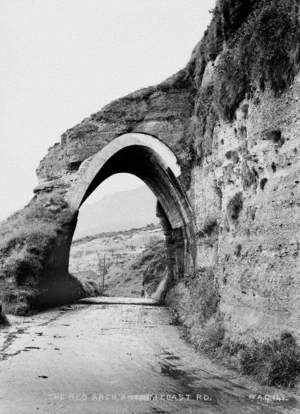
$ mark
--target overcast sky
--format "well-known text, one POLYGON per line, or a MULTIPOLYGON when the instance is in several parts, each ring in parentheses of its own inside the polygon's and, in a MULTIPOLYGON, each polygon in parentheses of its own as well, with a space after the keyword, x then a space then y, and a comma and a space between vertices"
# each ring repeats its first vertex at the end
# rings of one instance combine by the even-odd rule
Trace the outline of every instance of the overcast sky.
MULTIPOLYGON (((209 12, 214 6, 215 0, 0 0, 0 7, 0 162, 0 181, 1 189, 0 220, 32 199, 32 190, 37 184, 35 170, 41 158, 46 154, 48 147, 59 141, 62 133, 112 100, 140 88, 158 83, 185 66, 195 45, 199 41, 211 18, 209 12)), ((119 185, 112 181, 107 192, 137 186, 136 182, 126 179, 119 185)))

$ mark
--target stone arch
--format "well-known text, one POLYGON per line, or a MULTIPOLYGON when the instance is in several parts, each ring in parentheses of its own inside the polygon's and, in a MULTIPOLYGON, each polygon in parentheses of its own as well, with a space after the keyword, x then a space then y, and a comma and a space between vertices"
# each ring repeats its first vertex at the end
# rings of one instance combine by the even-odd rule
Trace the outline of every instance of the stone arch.
POLYGON ((186 194, 182 189, 178 177, 180 170, 175 155, 167 145, 154 136, 142 133, 127 133, 116 138, 94 155, 84 161, 77 172, 77 178, 71 186, 66 196, 69 205, 76 217, 72 231, 72 236, 76 226, 78 212, 82 204, 103 181, 112 175, 119 173, 129 173, 135 175, 145 182, 155 195, 158 201, 157 213, 160 218, 165 234, 169 260, 169 274, 157 293, 159 297, 163 296, 172 280, 180 278, 184 272, 189 270, 193 267, 195 259, 193 220, 192 210, 186 194))

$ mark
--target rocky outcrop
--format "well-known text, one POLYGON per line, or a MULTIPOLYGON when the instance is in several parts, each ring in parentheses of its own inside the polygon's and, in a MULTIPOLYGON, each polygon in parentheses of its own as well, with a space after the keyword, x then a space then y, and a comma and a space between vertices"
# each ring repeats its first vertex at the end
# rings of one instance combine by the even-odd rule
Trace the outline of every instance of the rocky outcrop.
POLYGON ((214 324, 230 339, 241 342, 254 338, 271 337, 286 329, 299 336, 300 306, 299 298, 300 200, 299 172, 300 90, 300 46, 299 5, 297 0, 252 0, 245 3, 241 0, 218 0, 212 21, 201 42, 197 45, 187 66, 181 71, 158 86, 147 88, 115 101, 64 133, 60 142, 52 147, 37 169, 39 185, 30 204, 1 225, 1 299, 8 305, 14 303, 22 310, 73 299, 83 294, 82 287, 68 272, 68 255, 77 215, 68 198, 69 191, 80 178, 95 155, 122 134, 143 133, 157 137, 171 148, 181 167, 180 185, 186 192, 192 215, 190 228, 171 226, 165 211, 158 209, 166 235, 170 268, 173 274, 167 299, 177 311, 179 319, 190 330, 192 341, 200 345, 214 324))
POLYGON ((196 59, 196 64, 206 66, 199 81, 195 101, 195 113, 192 122, 199 125, 191 141, 194 157, 189 194, 194 211, 197 230, 197 270, 195 278, 185 278, 169 293, 169 300, 176 307, 180 319, 189 329, 191 340, 200 346, 205 339, 207 325, 210 332, 213 319, 218 330, 221 322, 227 337, 237 342, 246 341, 251 337, 262 339, 275 336, 285 328, 299 336, 299 263, 300 193, 299 184, 300 76, 296 74, 299 69, 299 19, 297 2, 250 2, 248 7, 237 1, 221 1, 215 11, 215 15, 209 31, 194 53, 202 54, 202 60, 196 59), (208 48, 213 51, 211 42, 221 48, 215 60, 206 63, 208 48), (210 304, 216 304, 214 313, 204 317, 206 309, 210 308, 209 304, 203 305, 202 297, 211 297, 210 304), (219 36, 224 41, 214 43, 219 29, 224 34, 219 36), (231 28, 236 33, 233 37, 225 32, 231 28), (212 287, 207 294, 208 285, 212 287))

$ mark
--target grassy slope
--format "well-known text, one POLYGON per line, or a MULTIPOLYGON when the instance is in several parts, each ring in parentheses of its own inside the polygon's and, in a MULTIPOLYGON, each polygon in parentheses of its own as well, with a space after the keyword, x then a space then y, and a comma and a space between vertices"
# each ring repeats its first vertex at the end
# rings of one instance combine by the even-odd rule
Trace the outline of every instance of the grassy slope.
MULTIPOLYGON (((40 277, 41 271, 46 264, 54 245, 60 230, 61 222, 65 225, 72 221, 72 216, 64 199, 58 195, 50 195, 46 194, 38 198, 35 196, 29 204, 22 210, 18 211, 1 224, 0 229, 0 301, 4 302, 6 311, 19 314, 25 314, 34 308, 40 284, 44 282, 40 277)), ((83 289, 78 282, 70 276, 66 274, 66 283, 73 283, 78 288, 78 292, 83 289)))
POLYGON ((166 274, 167 270, 167 261, 164 240, 152 239, 143 251, 122 267, 112 266, 109 270, 106 276, 107 284, 105 291, 109 296, 126 296, 130 297, 141 296, 151 296, 151 294, 155 292, 160 282, 166 274))
POLYGON ((154 291, 166 271, 166 262, 163 236, 161 228, 157 226, 148 226, 144 228, 117 232, 104 233, 97 235, 87 237, 74 241, 71 249, 70 272, 83 282, 87 278, 101 284, 105 257, 105 266, 106 270, 105 279, 105 294, 112 296, 140 296, 143 289, 150 294, 154 291), (161 258, 164 257, 164 265, 161 267, 161 258))

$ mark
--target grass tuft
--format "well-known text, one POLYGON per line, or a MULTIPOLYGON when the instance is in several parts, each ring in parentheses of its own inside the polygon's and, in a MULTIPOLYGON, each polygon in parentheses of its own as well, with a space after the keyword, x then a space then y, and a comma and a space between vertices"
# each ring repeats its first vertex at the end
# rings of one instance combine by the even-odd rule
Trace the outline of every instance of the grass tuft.
POLYGON ((279 339, 268 340, 262 343, 255 341, 244 350, 241 352, 240 361, 241 372, 246 375, 250 375, 256 378, 258 382, 264 385, 275 386, 294 387, 297 378, 300 374, 300 348, 297 346, 295 338, 289 332, 284 332, 279 339))

